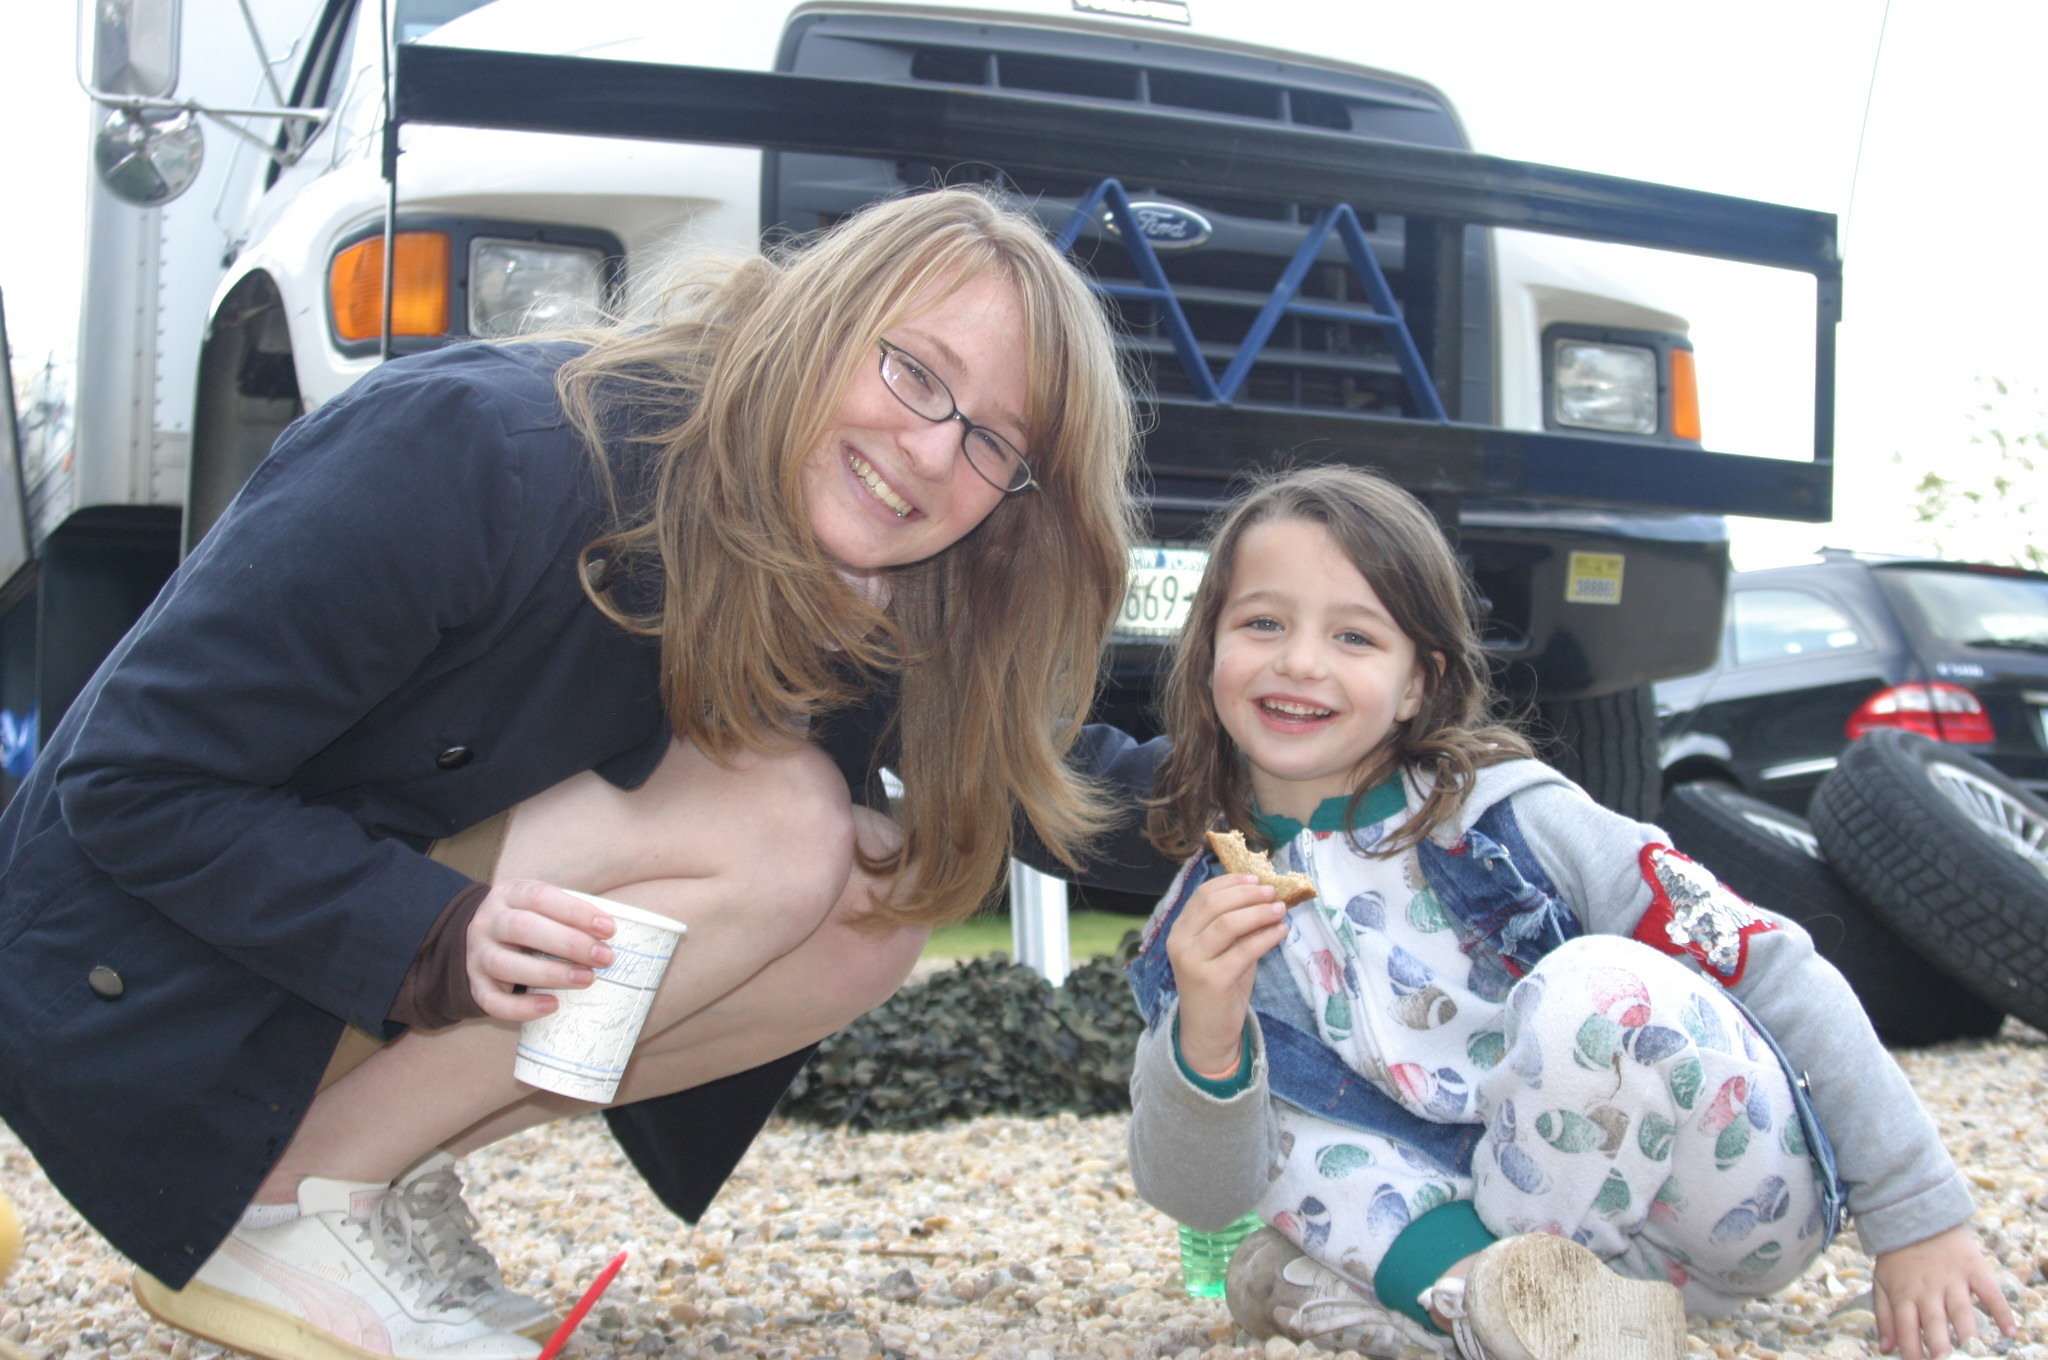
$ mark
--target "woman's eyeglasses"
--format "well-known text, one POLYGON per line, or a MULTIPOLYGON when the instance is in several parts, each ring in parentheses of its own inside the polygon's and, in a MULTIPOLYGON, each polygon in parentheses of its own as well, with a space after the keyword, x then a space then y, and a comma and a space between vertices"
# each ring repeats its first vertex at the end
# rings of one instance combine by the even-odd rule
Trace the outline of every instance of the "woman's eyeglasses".
POLYGON ((968 463, 979 476, 1005 493, 1015 493, 1035 486, 1031 471, 1021 452, 1012 443, 988 427, 976 424, 960 411, 951 390, 924 362, 887 340, 880 340, 880 373, 886 387, 906 408, 936 424, 955 419, 962 425, 962 451, 968 463))

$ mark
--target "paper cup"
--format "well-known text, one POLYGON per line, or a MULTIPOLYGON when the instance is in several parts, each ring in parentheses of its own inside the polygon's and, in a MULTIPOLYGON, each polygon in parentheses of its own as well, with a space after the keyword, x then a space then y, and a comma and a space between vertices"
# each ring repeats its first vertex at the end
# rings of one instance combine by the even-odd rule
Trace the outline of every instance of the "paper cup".
POLYGON ((565 990, 533 989, 558 998, 555 1012, 523 1024, 513 1073, 519 1081, 584 1101, 611 1103, 672 953, 686 928, 679 922, 614 901, 582 893, 572 893, 607 913, 618 925, 609 942, 616 955, 612 964, 598 972, 590 988, 565 990))

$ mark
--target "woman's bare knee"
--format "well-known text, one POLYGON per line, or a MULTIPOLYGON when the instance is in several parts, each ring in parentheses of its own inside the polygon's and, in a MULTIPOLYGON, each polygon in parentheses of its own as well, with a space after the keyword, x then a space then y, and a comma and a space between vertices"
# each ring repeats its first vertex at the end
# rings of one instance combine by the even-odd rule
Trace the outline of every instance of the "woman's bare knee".
POLYGON ((816 748, 807 746, 792 752, 757 758, 734 793, 748 798, 743 814, 725 823, 725 878, 734 908, 750 918, 775 958, 800 946, 839 909, 856 879, 856 846, 862 835, 847 788, 835 765, 816 748))
POLYGON ((648 780, 635 790, 619 790, 593 773, 580 774, 522 803, 514 810, 494 879, 528 878, 664 910, 664 903, 621 890, 668 882, 677 901, 716 897, 744 915, 758 915, 789 949, 813 931, 840 896, 852 870, 854 837, 851 803, 844 780, 824 753, 808 745, 771 753, 742 753, 722 765, 685 740, 676 740, 648 780))
POLYGON ((842 986, 836 989, 834 1014, 830 1028, 837 1029, 887 1001, 900 988, 920 956, 930 931, 919 928, 901 928, 869 937, 866 948, 850 951, 842 986))
MULTIPOLYGON (((915 963, 930 932, 926 929, 884 926, 874 915, 878 902, 897 886, 898 879, 873 877, 856 867, 833 905, 821 943, 841 961, 822 1000, 831 1028, 837 1028, 872 1009, 894 994, 915 963)), ((862 858, 874 860, 894 853, 902 845, 902 829, 890 818, 861 806, 850 809, 854 842, 862 858)))
POLYGON ((775 960, 753 978, 680 1022, 648 1034, 636 1052, 621 1099, 644 1099, 740 1071, 824 1038, 880 1005, 899 989, 922 951, 928 932, 918 928, 887 930, 848 928, 835 917, 798 948, 775 960))

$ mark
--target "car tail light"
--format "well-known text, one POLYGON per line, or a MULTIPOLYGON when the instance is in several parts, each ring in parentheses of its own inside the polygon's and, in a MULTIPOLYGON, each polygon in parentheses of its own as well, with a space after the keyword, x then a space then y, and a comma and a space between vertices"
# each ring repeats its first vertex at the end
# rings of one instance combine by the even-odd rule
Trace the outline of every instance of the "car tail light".
POLYGON ((1991 720, 1979 699, 1966 688, 1947 682, 1911 683, 1889 687, 1872 695, 1850 716, 1845 729, 1851 741, 1878 727, 1902 728, 1942 741, 1969 744, 1991 744, 1996 740, 1991 720))

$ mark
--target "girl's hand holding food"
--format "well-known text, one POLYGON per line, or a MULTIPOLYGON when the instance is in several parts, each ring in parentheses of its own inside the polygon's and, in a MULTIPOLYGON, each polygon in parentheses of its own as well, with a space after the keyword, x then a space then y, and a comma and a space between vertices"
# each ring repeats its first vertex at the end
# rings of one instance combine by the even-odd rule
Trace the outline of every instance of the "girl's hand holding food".
POLYGON ((1286 906, 1277 899, 1276 891, 1251 875, 1231 873, 1209 879, 1193 892, 1167 938, 1167 952, 1180 998, 1179 1043, 1182 1060, 1198 1075, 1220 1080, 1237 1074, 1243 1035, 1259 959, 1287 937, 1286 906))

